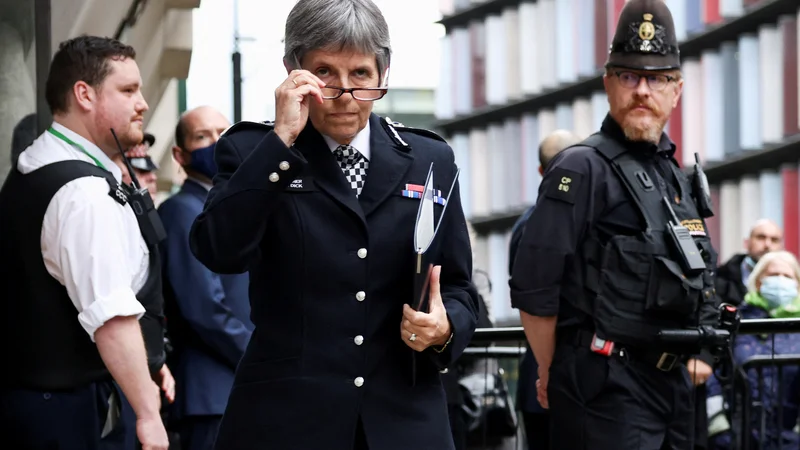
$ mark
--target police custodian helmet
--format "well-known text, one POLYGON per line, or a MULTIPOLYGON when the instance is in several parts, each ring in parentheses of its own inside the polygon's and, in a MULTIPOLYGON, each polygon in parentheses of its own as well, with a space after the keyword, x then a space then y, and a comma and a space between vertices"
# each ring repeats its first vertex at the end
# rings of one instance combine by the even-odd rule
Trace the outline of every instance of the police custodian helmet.
POLYGON ((638 70, 665 70, 680 69, 679 51, 672 14, 663 0, 629 0, 621 10, 616 30, 610 48, 606 67, 617 67, 638 70))

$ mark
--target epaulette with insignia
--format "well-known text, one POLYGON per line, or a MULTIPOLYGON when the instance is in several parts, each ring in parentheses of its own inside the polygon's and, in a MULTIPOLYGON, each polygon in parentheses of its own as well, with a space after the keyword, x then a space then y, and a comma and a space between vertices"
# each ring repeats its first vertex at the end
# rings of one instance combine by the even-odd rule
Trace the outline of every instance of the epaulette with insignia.
POLYGON ((384 117, 381 123, 386 131, 395 142, 397 144, 408 149, 411 146, 407 143, 401 138, 394 125, 389 119, 384 117))
POLYGON ((223 136, 231 131, 248 127, 256 127, 254 128, 266 127, 270 129, 274 128, 274 121, 252 122, 254 121, 240 121, 234 124, 233 124, 223 131, 220 136, 223 136))
POLYGON ((408 127, 398 122, 393 122, 389 117, 385 118, 387 124, 398 131, 407 131, 419 135, 441 141, 446 143, 447 141, 436 133, 432 131, 420 128, 416 128, 408 127))

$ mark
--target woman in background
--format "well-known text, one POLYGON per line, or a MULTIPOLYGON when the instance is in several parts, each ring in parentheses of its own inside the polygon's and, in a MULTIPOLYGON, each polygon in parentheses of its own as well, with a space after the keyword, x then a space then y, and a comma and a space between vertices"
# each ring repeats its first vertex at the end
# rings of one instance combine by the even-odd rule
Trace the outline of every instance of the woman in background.
MULTIPOLYGON (((779 440, 783 441, 782 448, 800 448, 800 437, 798 433, 798 404, 800 400, 800 378, 797 365, 784 366, 781 376, 777 367, 767 365, 760 371, 752 369, 747 371, 746 378, 751 400, 749 407, 751 424, 750 448, 779 449, 779 440), (761 435, 762 420, 764 425, 765 433, 761 435), (779 417, 779 407, 781 403, 783 410, 779 417), (761 371, 762 383, 758 382, 761 371)), ((800 318, 800 297, 797 292, 800 279, 800 267, 796 258, 788 251, 777 251, 765 254, 755 266, 748 280, 748 292, 740 309, 743 319, 800 318)), ((731 449, 732 434, 743 435, 736 424, 731 428, 730 391, 742 392, 742 380, 737 376, 732 383, 727 380, 721 382, 715 375, 708 379, 709 449, 731 449)), ((800 334, 777 334, 773 335, 740 335, 735 339, 733 351, 734 363, 737 368, 753 356, 800 355, 800 334)), ((737 408, 737 417, 742 409, 737 408)))

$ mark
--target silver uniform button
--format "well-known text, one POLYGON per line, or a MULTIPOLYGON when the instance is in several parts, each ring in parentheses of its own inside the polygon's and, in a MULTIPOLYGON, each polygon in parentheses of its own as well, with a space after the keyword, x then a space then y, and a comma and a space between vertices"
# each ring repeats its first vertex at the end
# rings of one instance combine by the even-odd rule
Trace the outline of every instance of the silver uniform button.
POLYGON ((367 249, 363 248, 360 248, 357 253, 359 258, 362 259, 366 258, 367 254, 367 249))
POLYGON ((279 166, 280 170, 285 171, 289 170, 290 166, 288 162, 287 161, 283 161, 279 163, 279 166))
POLYGON ((364 382, 364 378, 362 377, 356 377, 354 381, 354 385, 357 387, 359 387, 363 386, 364 382))
POLYGON ((365 300, 366 295, 364 291, 358 291, 356 295, 356 299, 360 302, 365 300))
POLYGON ((363 336, 359 335, 357 335, 354 339, 354 343, 358 346, 362 345, 364 340, 363 336))
POLYGON ((274 172, 269 175, 269 179, 271 182, 275 182, 279 181, 279 175, 276 173, 274 172))

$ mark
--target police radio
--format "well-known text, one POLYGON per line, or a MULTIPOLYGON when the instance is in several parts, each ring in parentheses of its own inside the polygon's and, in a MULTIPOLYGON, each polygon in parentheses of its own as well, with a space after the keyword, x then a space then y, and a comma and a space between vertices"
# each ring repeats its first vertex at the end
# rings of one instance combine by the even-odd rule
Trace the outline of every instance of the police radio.
POLYGON ((692 182, 694 195, 699 214, 703 218, 714 217, 712 198, 711 200, 710 190, 706 176, 701 166, 699 154, 695 152, 695 157, 694 174, 692 182))
POLYGON ((147 188, 142 188, 131 164, 128 158, 126 157, 115 132, 112 127, 111 131, 123 160, 127 166, 133 186, 128 186, 122 183, 126 191, 129 203, 136 216, 140 229, 145 240, 150 245, 155 245, 166 238, 166 232, 162 222, 159 217, 147 188))
POLYGON ((695 274, 706 269, 706 265, 697 246, 688 229, 681 225, 667 197, 662 197, 664 204, 674 220, 674 223, 668 221, 667 226, 667 233, 670 237, 680 258, 681 264, 685 272, 695 274))

